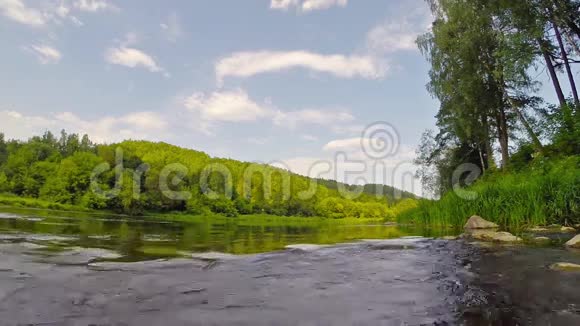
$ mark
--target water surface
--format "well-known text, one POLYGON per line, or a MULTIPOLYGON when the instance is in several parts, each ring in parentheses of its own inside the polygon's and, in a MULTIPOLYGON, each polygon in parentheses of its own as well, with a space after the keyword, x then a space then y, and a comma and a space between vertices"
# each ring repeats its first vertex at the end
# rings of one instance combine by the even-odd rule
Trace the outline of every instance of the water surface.
POLYGON ((346 221, 309 218, 294 218, 263 216, 253 216, 230 218, 215 216, 200 217, 193 216, 186 221, 172 221, 149 217, 128 217, 113 215, 80 213, 10 208, 0 208, 0 241, 29 242, 49 247, 54 250, 76 247, 109 249, 120 254, 122 260, 133 261, 182 256, 202 252, 218 252, 234 254, 252 254, 280 250, 291 244, 330 244, 350 242, 362 239, 385 239, 416 235, 427 236, 450 234, 452 230, 437 231, 416 229, 407 227, 387 226, 380 221, 350 220, 346 221))

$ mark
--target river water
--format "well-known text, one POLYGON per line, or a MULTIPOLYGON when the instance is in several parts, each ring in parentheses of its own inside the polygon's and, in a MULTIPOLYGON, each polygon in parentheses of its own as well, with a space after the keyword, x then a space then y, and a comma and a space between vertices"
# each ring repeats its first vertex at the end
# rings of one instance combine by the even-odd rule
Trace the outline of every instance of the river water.
POLYGON ((552 271, 548 266, 559 261, 580 263, 580 253, 559 247, 499 246, 467 242, 463 240, 449 241, 434 238, 453 231, 438 232, 381 225, 345 223, 341 224, 310 220, 254 218, 250 219, 227 219, 203 218, 187 223, 157 221, 150 219, 131 219, 102 215, 92 215, 26 210, 4 209, 0 216, 0 325, 446 325, 580 325, 580 273, 552 271))

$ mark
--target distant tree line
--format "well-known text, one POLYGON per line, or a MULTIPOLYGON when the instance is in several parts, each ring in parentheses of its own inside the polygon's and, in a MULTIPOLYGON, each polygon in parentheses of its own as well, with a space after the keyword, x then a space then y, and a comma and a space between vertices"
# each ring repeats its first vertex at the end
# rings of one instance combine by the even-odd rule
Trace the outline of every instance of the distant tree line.
POLYGON ((146 212, 186 212, 192 214, 204 214, 215 213, 231 216, 263 213, 276 215, 301 216, 319 216, 333 218, 393 218, 399 211, 414 207, 415 201, 412 194, 401 192, 403 200, 395 200, 393 188, 387 187, 382 196, 377 196, 370 186, 356 199, 346 199, 337 189, 337 182, 315 180, 267 165, 260 165, 228 159, 212 158, 204 153, 167 144, 144 141, 126 141, 116 144, 94 144, 87 135, 68 134, 63 130, 58 138, 49 131, 41 136, 34 136, 26 141, 8 140, 0 132, 0 192, 95 209, 104 209, 131 214, 138 214, 146 212), (182 191, 191 194, 185 199, 169 198, 159 184, 167 165, 178 164, 186 169, 182 175, 168 175, 170 190, 174 192, 182 191), (95 191, 90 182, 95 179, 95 168, 104 164, 109 168, 98 174, 98 186, 106 192, 118 189, 114 196, 105 196, 95 191), (207 169, 214 166, 226 167, 231 176, 230 180, 218 170, 207 169), (303 200, 299 193, 311 190, 315 184, 313 195, 303 200), (118 170, 118 149, 122 149, 122 170, 118 170), (244 183, 244 175, 251 165, 250 183, 244 183), (134 173, 143 167, 142 173, 134 173), (226 191, 230 185, 231 195, 226 191), (271 179, 265 184, 266 176, 271 179), (210 190, 213 196, 206 196, 210 190), (176 176, 180 182, 174 182, 176 176))

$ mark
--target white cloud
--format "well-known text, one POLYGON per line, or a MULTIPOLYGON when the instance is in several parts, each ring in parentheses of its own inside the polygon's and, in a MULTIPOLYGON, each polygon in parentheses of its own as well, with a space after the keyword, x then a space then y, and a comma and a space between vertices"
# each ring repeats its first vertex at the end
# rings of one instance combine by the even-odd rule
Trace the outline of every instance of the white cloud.
POLYGON ((167 40, 171 42, 175 42, 183 35, 183 31, 181 25, 178 15, 174 12, 169 15, 166 21, 160 24, 160 26, 164 33, 167 40))
POLYGON ((372 28, 366 35, 366 45, 367 51, 376 55, 380 55, 389 54, 400 51, 409 51, 417 49, 416 40, 419 35, 427 31, 432 21, 432 17, 427 5, 414 8, 407 8, 404 6, 396 11, 405 11, 404 15, 390 18, 372 28))
POLYGON ((59 17, 63 18, 67 17, 70 12, 70 8, 66 6, 64 2, 61 2, 55 10, 55 12, 59 17))
POLYGON ((78 0, 73 3, 75 8, 82 11, 91 12, 110 10, 116 11, 118 8, 109 2, 104 0, 78 0))
POLYGON ((147 139, 154 140, 159 139, 160 134, 167 134, 168 123, 161 114, 146 111, 142 112, 135 112, 119 116, 108 116, 95 120, 85 120, 73 113, 69 112, 61 112, 45 116, 35 115, 25 115, 15 111, 5 110, 0 112, 0 129, 5 133, 8 138, 25 139, 31 136, 40 134, 48 130, 56 133, 63 129, 73 133, 87 134, 94 140, 98 142, 112 142, 121 141, 127 139, 147 139))
POLYGON ((54 64, 59 62, 62 58, 62 54, 58 50, 53 47, 46 45, 40 44, 38 45, 31 45, 25 48, 25 50, 35 55, 41 64, 54 64))
POLYGON ((184 100, 185 107, 192 111, 199 112, 204 120, 211 121, 253 121, 272 115, 272 110, 266 106, 257 103, 251 99, 245 91, 241 90, 234 91, 214 92, 210 94, 195 93, 184 100))
POLYGON ((343 151, 350 152, 357 151, 361 150, 361 138, 359 137, 357 138, 351 138, 334 140, 327 143, 323 148, 324 151, 343 151))
POLYGON ((144 68, 152 72, 160 72, 168 76, 167 72, 157 64, 155 60, 151 56, 144 52, 140 50, 123 46, 118 47, 113 47, 108 49, 105 54, 105 59, 108 63, 125 66, 131 68, 135 68, 139 67, 144 68))
POLYGON ((270 142, 270 138, 264 137, 251 137, 247 139, 247 142, 251 144, 261 146, 266 144, 270 142))
POLYGON ((283 71, 295 68, 305 68, 315 71, 329 73, 338 77, 347 78, 360 77, 370 79, 377 79, 385 76, 388 66, 382 61, 370 56, 363 56, 325 55, 304 51, 258 51, 256 52, 238 52, 220 60, 216 63, 215 72, 219 83, 227 76, 242 77, 250 77, 262 73, 283 71))
POLYGON ((306 134, 302 135, 301 134, 301 139, 305 140, 306 141, 313 142, 318 140, 318 137, 312 135, 306 134))
POLYGON ((317 109, 303 109, 305 110, 291 111, 289 112, 277 111, 273 119, 274 124, 293 128, 298 124, 312 124, 330 126, 346 122, 353 121, 354 117, 348 112, 344 110, 335 110, 329 109, 325 110, 317 109))
POLYGON ((29 7, 21 0, 0 0, 0 13, 6 17, 14 21, 31 26, 40 26, 44 25, 47 21, 47 17, 43 13, 37 9, 29 7))
POLYGON ((385 23, 376 26, 368 32, 366 39, 366 43, 369 50, 379 53, 391 53, 403 50, 413 50, 417 49, 415 41, 420 32, 414 29, 407 23, 398 23, 385 23))
POLYGON ((299 10, 306 12, 327 9, 335 6, 344 7, 348 4, 348 0, 271 0, 270 4, 270 8, 276 10, 287 10, 291 8, 291 7, 295 7, 299 10))
POLYGON ((277 108, 267 101, 261 103, 253 99, 242 89, 238 89, 231 91, 217 91, 209 94, 199 93, 195 93, 182 99, 181 102, 190 112, 197 113, 199 119, 208 122, 249 122, 264 119, 271 120, 274 125, 293 129, 299 126, 312 125, 317 125, 331 128, 354 120, 352 114, 343 109, 306 109, 291 111, 283 111, 277 108))

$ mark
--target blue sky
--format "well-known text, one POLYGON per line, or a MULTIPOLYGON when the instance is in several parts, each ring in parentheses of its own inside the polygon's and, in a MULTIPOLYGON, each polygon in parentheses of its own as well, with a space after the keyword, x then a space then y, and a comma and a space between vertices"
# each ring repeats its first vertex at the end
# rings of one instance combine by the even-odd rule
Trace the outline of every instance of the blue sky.
POLYGON ((404 164, 409 171, 414 149, 423 131, 434 126, 438 103, 425 91, 429 66, 414 45, 416 36, 428 30, 430 16, 424 0, 372 0, 367 1, 329 0, 166 1, 108 0, 0 0, 0 37, 3 41, 0 65, 0 128, 8 138, 24 138, 49 130, 57 132, 61 129, 87 134, 99 142, 113 142, 129 138, 163 141, 204 151, 212 155, 250 161, 270 162, 276 160, 296 172, 306 174, 313 161, 332 158, 337 151, 349 153, 353 159, 369 160, 360 150, 360 138, 365 126, 377 121, 386 121, 396 128, 398 147, 382 162, 392 168, 404 164))

